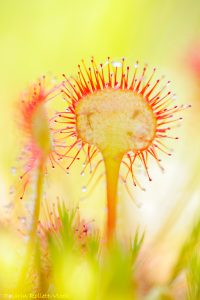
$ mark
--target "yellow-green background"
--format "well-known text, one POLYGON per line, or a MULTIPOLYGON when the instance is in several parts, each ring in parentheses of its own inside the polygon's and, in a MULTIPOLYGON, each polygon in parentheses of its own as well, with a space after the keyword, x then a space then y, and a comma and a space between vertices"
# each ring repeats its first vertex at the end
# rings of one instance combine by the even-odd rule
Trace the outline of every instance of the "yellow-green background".
MULTIPOLYGON (((76 67, 82 58, 88 59, 93 55, 102 62, 108 55, 116 59, 125 56, 131 65, 137 58, 143 63, 148 62, 152 67, 157 66, 159 75, 164 73, 168 79, 172 79, 172 87, 178 94, 179 102, 184 103, 194 102, 195 80, 184 62, 187 50, 194 41, 200 37, 200 2, 196 0, 168 0, 164 1, 152 0, 125 0, 121 1, 113 0, 75 0, 71 1, 65 0, 26 0, 0 0, 0 180, 1 196, 7 198, 8 196, 7 190, 13 179, 10 169, 14 163, 19 150, 19 140, 20 136, 17 129, 15 115, 15 103, 21 91, 31 82, 43 74, 53 74, 57 76, 65 72, 68 76, 76 72, 76 67)), ((191 169, 185 166, 190 165, 191 158, 198 154, 197 142, 199 138, 196 130, 196 136, 190 134, 192 126, 199 126, 191 121, 197 109, 193 109, 185 113, 186 117, 181 133, 183 137, 178 146, 174 145, 176 154, 175 158, 164 160, 165 168, 169 170, 167 174, 161 175, 158 169, 152 172, 156 183, 149 184, 146 180, 145 184, 148 192, 140 197, 145 201, 143 217, 157 225, 153 216, 157 214, 158 225, 161 221, 159 217, 159 207, 170 207, 182 187, 180 178, 191 169), (145 208, 149 212, 145 216, 145 208), (162 200, 164 204, 158 205, 162 200)), ((77 179, 72 177, 70 181, 76 191, 77 179)), ((140 214, 136 211, 134 221, 140 218, 140 214)), ((93 209, 94 214, 95 205, 93 200, 93 209)))

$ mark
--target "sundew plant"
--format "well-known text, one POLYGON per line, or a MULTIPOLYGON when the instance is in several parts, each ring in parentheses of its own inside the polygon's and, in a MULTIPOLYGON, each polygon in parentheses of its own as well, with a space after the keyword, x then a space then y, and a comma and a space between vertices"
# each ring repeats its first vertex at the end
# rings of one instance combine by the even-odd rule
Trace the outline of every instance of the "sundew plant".
POLYGON ((167 86, 170 82, 160 85, 160 79, 154 80, 156 68, 153 70, 149 76, 146 76, 147 66, 143 68, 142 72, 138 72, 138 62, 131 68, 125 64, 125 60, 117 62, 111 62, 109 56, 107 60, 104 64, 96 65, 94 59, 91 60, 91 67, 86 67, 84 61, 82 62, 83 66, 79 66, 78 78, 67 79, 64 74, 63 91, 67 105, 66 111, 59 113, 56 122, 64 124, 60 131, 63 136, 62 139, 72 136, 75 140, 62 155, 64 157, 70 153, 72 149, 78 145, 78 150, 67 167, 68 170, 81 151, 85 150, 87 156, 85 170, 97 154, 100 152, 102 156, 106 171, 107 195, 107 218, 106 233, 107 239, 111 239, 115 231, 116 217, 117 188, 121 163, 127 168, 127 174, 123 180, 125 180, 129 174, 132 177, 134 186, 138 185, 134 170, 134 163, 138 160, 142 163, 150 182, 151 180, 148 170, 148 164, 149 156, 153 157, 160 166, 159 151, 165 152, 169 155, 172 155, 166 151, 165 143, 165 139, 179 139, 176 137, 170 136, 169 132, 174 123, 182 119, 175 114, 185 107, 174 105, 174 94, 170 91, 166 91, 167 86))
POLYGON ((30 194, 29 185, 33 185, 33 206, 29 228, 26 232, 27 242, 24 248, 22 263, 18 268, 17 275, 9 290, 13 293, 34 293, 39 298, 46 293, 52 297, 56 295, 68 299, 94 299, 98 297, 102 299, 137 299, 140 291, 137 287, 137 279, 134 273, 136 260, 145 237, 145 232, 136 231, 135 236, 120 240, 117 236, 116 222, 117 216, 117 191, 120 180, 125 184, 129 175, 132 180, 132 188, 143 190, 135 172, 134 166, 137 161, 141 163, 150 182, 151 180, 148 165, 150 157, 155 160, 158 166, 162 169, 159 151, 171 156, 167 149, 166 143, 169 138, 177 141, 177 137, 170 134, 171 130, 182 118, 176 114, 190 106, 185 105, 177 106, 174 94, 168 90, 169 81, 165 82, 163 78, 156 79, 156 68, 148 72, 147 65, 140 69, 137 61, 132 67, 126 64, 124 58, 119 61, 112 61, 109 56, 104 63, 97 64, 92 57, 89 68, 82 60, 82 65, 78 65, 78 73, 74 76, 63 75, 64 80, 48 88, 49 83, 44 76, 22 93, 18 107, 19 113, 20 126, 24 134, 24 148, 22 154, 22 159, 24 171, 20 177, 21 195, 14 201, 25 201, 30 194), (85 153, 82 175, 89 167, 91 176, 98 171, 98 167, 102 163, 105 169, 107 206, 104 229, 102 233, 99 228, 82 219, 78 208, 68 209, 65 204, 57 201, 52 207, 48 200, 42 205, 46 207, 46 217, 40 220, 40 212, 42 199, 45 192, 44 183, 44 178, 49 168, 61 168, 64 177, 79 158, 81 152, 85 153), (60 101, 60 97, 65 98, 65 111, 55 111, 52 116, 48 116, 48 102, 60 101), (125 172, 120 176, 122 167, 125 172), (97 164, 92 169, 93 161, 97 164))
POLYGON ((200 39, 200 7, 198 1, 181 0, 167 1, 106 0, 64 1, 8 1, 0 3, 0 66, 1 115, 0 120, 1 145, 0 153, 0 299, 130 300, 200 300, 200 267, 199 160, 200 39))

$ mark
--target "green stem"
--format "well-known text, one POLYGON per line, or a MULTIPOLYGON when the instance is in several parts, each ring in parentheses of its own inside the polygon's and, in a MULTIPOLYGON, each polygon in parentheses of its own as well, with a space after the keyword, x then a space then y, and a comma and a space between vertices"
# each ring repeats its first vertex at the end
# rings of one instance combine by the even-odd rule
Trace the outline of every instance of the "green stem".
POLYGON ((115 233, 116 225, 116 214, 117 196, 117 192, 118 182, 119 172, 121 161, 121 157, 116 157, 104 156, 105 166, 106 171, 107 191, 107 219, 106 232, 106 236, 108 241, 112 240, 115 233))
POLYGON ((26 251, 25 257, 22 268, 18 284, 18 289, 22 289, 25 283, 27 271, 28 271, 28 267, 30 263, 33 251, 34 251, 35 240, 37 232, 37 228, 39 217, 41 200, 43 192, 44 169, 44 160, 42 157, 39 163, 37 179, 36 184, 36 188, 35 205, 33 214, 33 218, 32 225, 29 235, 29 239, 26 251))

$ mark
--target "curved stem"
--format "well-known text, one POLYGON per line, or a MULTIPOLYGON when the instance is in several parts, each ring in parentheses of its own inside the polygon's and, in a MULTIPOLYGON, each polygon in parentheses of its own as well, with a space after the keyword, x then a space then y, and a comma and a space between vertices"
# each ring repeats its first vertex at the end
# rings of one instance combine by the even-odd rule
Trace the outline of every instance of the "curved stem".
POLYGON ((44 172, 44 161, 41 157, 41 160, 38 167, 38 173, 36 185, 36 191, 35 204, 33 216, 33 221, 32 226, 29 237, 30 237, 30 240, 34 241, 36 234, 37 227, 39 218, 41 201, 42 196, 43 192, 43 188, 44 172))
POLYGON ((33 215, 32 226, 29 235, 29 239, 26 251, 25 257, 22 268, 18 284, 18 288, 22 288, 24 285, 28 268, 29 262, 30 264, 31 257, 34 247, 35 240, 37 229, 37 228, 39 217, 41 200, 43 191, 44 170, 44 159, 42 158, 41 157, 38 168, 38 172, 36 184, 36 188, 35 205, 33 215))
POLYGON ((116 157, 104 156, 105 166, 106 172, 107 192, 107 219, 106 232, 106 236, 108 241, 112 239, 115 233, 116 225, 116 215, 117 195, 118 179, 119 175, 119 171, 122 157, 116 157))

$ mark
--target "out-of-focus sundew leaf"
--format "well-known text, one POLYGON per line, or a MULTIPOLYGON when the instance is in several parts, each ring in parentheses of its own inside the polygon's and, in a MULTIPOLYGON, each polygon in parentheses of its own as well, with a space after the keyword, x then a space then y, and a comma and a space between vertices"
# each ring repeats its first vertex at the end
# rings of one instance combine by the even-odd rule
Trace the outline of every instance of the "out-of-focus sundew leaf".
POLYGON ((134 268, 135 260, 143 243, 144 235, 140 235, 137 230, 134 241, 130 248, 115 241, 108 247, 101 240, 95 229, 84 226, 79 218, 77 209, 71 210, 68 209, 61 203, 58 208, 58 212, 60 227, 54 231, 47 228, 46 233, 43 226, 42 244, 44 248, 36 257, 36 275, 38 286, 45 292, 45 286, 52 294, 59 293, 65 294, 68 297, 74 299, 136 299, 136 288, 134 280, 134 268), (87 229, 87 232, 81 230, 81 225, 83 230, 87 229), (43 255, 47 252, 49 256, 43 255), (47 273, 45 277, 45 269, 47 273), (44 264, 44 257, 46 262, 44 264))

